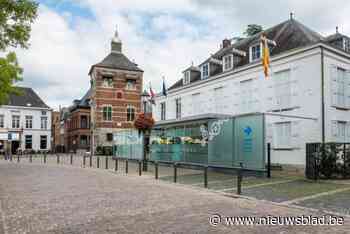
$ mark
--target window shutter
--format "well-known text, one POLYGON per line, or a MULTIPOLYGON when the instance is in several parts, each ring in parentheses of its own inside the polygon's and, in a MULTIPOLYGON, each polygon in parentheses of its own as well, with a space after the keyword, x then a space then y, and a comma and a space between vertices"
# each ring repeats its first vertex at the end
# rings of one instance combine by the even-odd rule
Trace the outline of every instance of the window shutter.
POLYGON ((291 94, 290 100, 291 100, 290 104, 291 106, 289 107, 296 107, 300 106, 299 95, 300 97, 300 89, 298 75, 298 70, 299 70, 297 66, 295 66, 291 68, 289 80, 290 84, 291 94))
POLYGON ((301 135, 300 133, 302 130, 301 126, 302 122, 302 120, 296 120, 291 122, 291 147, 295 148, 299 148, 300 146, 300 139, 301 135))
POLYGON ((331 65, 330 68, 331 86, 331 105, 333 106, 337 106, 338 102, 337 92, 338 88, 337 73, 337 67, 335 65, 331 65))
POLYGON ((346 108, 349 108, 350 110, 350 70, 347 70, 346 75, 346 81, 345 83, 346 87, 345 91, 346 101, 345 99, 346 104, 346 108))
POLYGON ((337 141, 338 137, 338 129, 337 122, 338 121, 334 120, 332 122, 332 141, 337 141))

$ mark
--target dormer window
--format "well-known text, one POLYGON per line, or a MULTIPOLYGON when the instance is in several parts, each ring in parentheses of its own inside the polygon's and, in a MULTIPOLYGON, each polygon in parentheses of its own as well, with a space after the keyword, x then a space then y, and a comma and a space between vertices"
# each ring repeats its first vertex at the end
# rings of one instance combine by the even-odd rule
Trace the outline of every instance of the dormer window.
POLYGON ((250 47, 250 62, 252 62, 257 60, 261 58, 261 45, 259 44, 255 45, 250 47))
POLYGON ((209 77, 209 63, 207 63, 203 65, 201 71, 202 79, 205 79, 209 77))
POLYGON ((223 57, 223 71, 227 71, 232 69, 233 67, 233 55, 231 54, 229 55, 227 55, 223 57))
POLYGON ((184 74, 183 84, 185 85, 190 83, 190 71, 185 71, 184 74))

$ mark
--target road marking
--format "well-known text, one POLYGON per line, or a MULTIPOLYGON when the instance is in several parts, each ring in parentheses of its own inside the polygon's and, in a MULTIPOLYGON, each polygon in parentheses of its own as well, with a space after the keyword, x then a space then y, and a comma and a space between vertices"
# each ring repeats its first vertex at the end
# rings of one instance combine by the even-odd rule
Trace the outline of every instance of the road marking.
POLYGON ((290 204, 300 202, 302 201, 311 199, 316 198, 327 195, 336 194, 334 193, 342 192, 350 190, 349 186, 348 188, 335 189, 335 190, 324 192, 313 195, 303 197, 283 202, 281 203, 284 204, 288 205, 290 204))

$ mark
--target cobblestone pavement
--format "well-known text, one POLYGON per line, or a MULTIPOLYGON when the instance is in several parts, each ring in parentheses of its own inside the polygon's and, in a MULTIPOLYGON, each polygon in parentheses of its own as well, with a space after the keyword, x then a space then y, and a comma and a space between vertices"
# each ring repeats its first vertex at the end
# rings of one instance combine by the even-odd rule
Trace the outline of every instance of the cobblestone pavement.
MULTIPOLYGON (((66 166, 30 164, 26 163, 11 163, 0 161, 0 233, 134 233, 333 233, 348 233, 350 221, 346 218, 344 226, 283 226, 236 226, 228 227, 223 224, 213 227, 209 225, 208 219, 211 214, 220 214, 224 216, 254 216, 258 217, 270 215, 279 216, 285 216, 310 215, 310 211, 273 204, 273 203, 228 197, 202 189, 168 183, 134 175, 115 174, 110 171, 66 166)), ((313 213, 315 217, 323 214, 313 213)))

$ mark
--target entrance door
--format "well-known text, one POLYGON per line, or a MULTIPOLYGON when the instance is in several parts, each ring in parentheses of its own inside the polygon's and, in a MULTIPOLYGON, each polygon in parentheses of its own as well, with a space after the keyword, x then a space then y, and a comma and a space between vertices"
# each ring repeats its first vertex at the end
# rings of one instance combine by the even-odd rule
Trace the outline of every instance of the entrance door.
POLYGON ((16 154, 19 147, 19 141, 12 141, 11 148, 12 150, 12 154, 16 154))

